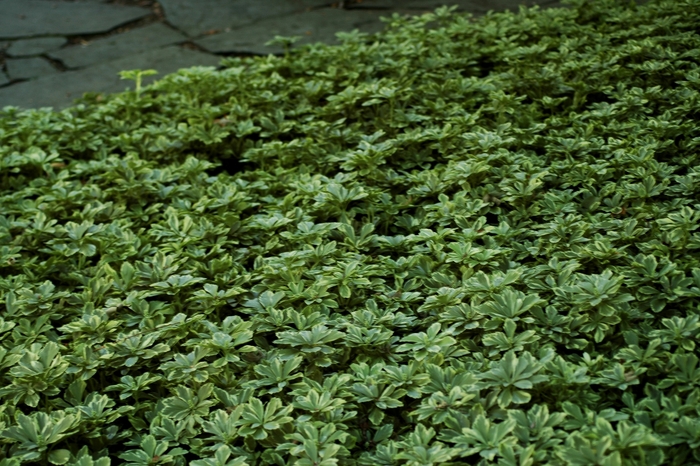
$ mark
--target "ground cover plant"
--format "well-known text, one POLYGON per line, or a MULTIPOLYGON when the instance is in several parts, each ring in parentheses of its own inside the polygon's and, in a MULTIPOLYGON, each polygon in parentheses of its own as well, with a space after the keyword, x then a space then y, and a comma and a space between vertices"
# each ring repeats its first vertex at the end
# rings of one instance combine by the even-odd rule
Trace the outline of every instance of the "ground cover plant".
MULTIPOLYGON (((700 465, 700 370, 697 347, 700 329, 700 169, 699 164, 700 2, 696 0, 651 1, 643 6, 611 0, 572 0, 570 9, 528 9, 473 18, 446 8, 415 18, 394 16, 380 35, 342 34, 341 46, 309 45, 279 57, 226 58, 224 70, 193 67, 129 93, 88 96, 66 111, 3 109, 0 128, 0 464, 143 465, 502 465, 700 465)), ((140 70, 124 75, 139 80, 140 70)))

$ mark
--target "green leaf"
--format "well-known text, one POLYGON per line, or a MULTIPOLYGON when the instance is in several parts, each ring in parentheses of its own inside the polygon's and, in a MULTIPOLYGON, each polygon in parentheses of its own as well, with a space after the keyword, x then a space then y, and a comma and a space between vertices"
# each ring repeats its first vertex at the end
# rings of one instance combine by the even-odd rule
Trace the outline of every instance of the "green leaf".
POLYGON ((54 450, 49 453, 48 458, 49 462, 52 464, 62 465, 67 463, 70 459, 71 455, 70 451, 66 449, 61 449, 57 450, 54 450))

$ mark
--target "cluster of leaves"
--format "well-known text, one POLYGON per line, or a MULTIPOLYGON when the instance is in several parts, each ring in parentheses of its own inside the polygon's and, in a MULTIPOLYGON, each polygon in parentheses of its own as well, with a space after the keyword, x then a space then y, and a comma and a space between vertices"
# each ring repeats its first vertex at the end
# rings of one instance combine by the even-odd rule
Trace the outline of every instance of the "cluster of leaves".
POLYGON ((223 68, 184 69, 136 92, 86 97, 66 111, 3 109, 0 124, 0 465, 37 464, 101 465, 435 465, 700 465, 700 370, 697 347, 700 336, 700 69, 700 1, 653 0, 641 7, 612 0, 571 0, 568 8, 489 14, 477 20, 446 7, 419 17, 392 16, 381 34, 341 33, 342 46, 308 45, 281 56, 225 59, 223 68))

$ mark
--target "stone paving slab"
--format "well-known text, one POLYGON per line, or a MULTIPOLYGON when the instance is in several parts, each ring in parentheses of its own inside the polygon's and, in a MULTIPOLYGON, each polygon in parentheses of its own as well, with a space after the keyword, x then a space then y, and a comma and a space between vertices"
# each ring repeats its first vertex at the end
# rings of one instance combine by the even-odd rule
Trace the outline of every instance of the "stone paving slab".
POLYGON ((210 36, 194 41, 197 45, 211 52, 218 53, 232 53, 279 54, 284 52, 284 47, 280 45, 270 46, 263 45, 268 41, 273 39, 275 35, 286 36, 301 36, 302 38, 294 44, 294 48, 311 43, 320 42, 331 45, 341 44, 335 35, 336 32, 349 32, 356 28, 370 34, 382 31, 387 25, 378 19, 382 16, 392 16, 385 10, 342 10, 334 8, 326 8, 263 20, 249 26, 239 28, 230 32, 210 36))
POLYGON ((7 73, 11 79, 28 79, 53 74, 58 72, 58 70, 46 60, 40 57, 33 57, 29 58, 14 58, 6 60, 6 65, 7 73))
POLYGON ((143 78, 143 85, 148 84, 159 78, 183 68, 195 66, 218 66, 221 58, 200 52, 186 49, 178 46, 170 46, 100 64, 81 70, 64 72, 0 88, 0 109, 9 105, 25 108, 53 107, 56 111, 71 106, 74 100, 80 97, 86 92, 102 92, 106 93, 123 92, 126 88, 133 89, 133 81, 121 80, 118 71, 134 69, 156 69, 160 74, 143 78))
POLYGON ((232 29, 249 25, 263 19, 277 16, 281 16, 304 11, 309 8, 328 6, 334 0, 159 0, 168 22, 191 37, 199 37, 211 30, 223 31, 228 28, 232 29))
POLYGON ((70 2, 43 0, 0 0, 0 38, 5 39, 52 35, 75 35, 105 32, 125 23, 142 18, 151 14, 150 10, 139 7, 102 3, 88 2, 70 2))
POLYGON ((4 73, 0 69, 0 86, 2 86, 10 82, 10 81, 4 73))
POLYGON ((59 60, 68 68, 79 68, 113 60, 169 45, 186 41, 187 37, 162 23, 153 23, 153 24, 91 42, 86 45, 74 45, 47 54, 52 58, 59 60))
POLYGON ((67 39, 64 37, 43 37, 39 38, 23 39, 13 42, 6 51, 9 56, 16 57, 23 57, 39 55, 58 49, 67 43, 67 39))

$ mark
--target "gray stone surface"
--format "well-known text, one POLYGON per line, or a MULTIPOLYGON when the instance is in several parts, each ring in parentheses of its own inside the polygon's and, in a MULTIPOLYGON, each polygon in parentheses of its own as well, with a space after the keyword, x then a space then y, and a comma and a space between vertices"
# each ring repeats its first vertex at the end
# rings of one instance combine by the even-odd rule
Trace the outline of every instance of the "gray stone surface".
POLYGON ((118 71, 134 69, 156 69, 160 74, 143 78, 143 85, 148 84, 180 69, 195 66, 218 66, 220 58, 204 53, 190 50, 177 46, 171 46, 100 64, 81 70, 64 72, 9 86, 0 89, 0 109, 9 105, 26 108, 52 107, 57 110, 71 106, 74 100, 80 97, 86 92, 123 92, 126 88, 134 89, 133 81, 121 80, 118 71))
POLYGON ((375 33, 383 30, 387 25, 378 19, 382 16, 392 16, 385 10, 342 10, 334 8, 326 8, 263 20, 248 26, 236 29, 230 32, 209 36, 195 41, 196 44, 211 52, 218 53, 235 53, 276 54, 285 52, 282 45, 268 46, 263 45, 277 35, 284 36, 302 36, 300 40, 294 44, 294 48, 311 43, 320 42, 331 45, 335 45, 340 43, 334 33, 339 32, 349 32, 356 28, 362 32, 375 33))
POLYGON ((162 23, 154 23, 144 27, 131 30, 123 33, 92 41, 86 45, 74 45, 49 53, 50 57, 59 60, 68 68, 79 68, 120 58, 188 40, 185 36, 162 23))
POLYGON ((150 10, 139 7, 91 2, 72 2, 41 0, 0 0, 0 38, 7 39, 26 37, 52 35, 73 35, 99 33, 110 30, 122 24, 141 18, 150 14, 150 10))
POLYGON ((67 43, 67 39, 64 37, 42 37, 40 38, 22 39, 12 43, 6 51, 9 56, 16 57, 22 57, 38 55, 54 50, 58 49, 67 43))
POLYGON ((11 79, 29 79, 52 74, 59 72, 50 62, 40 57, 33 57, 31 58, 12 58, 6 60, 6 65, 7 73, 11 79))
MULTIPOLYGON (((150 10, 107 0, 0 0, 0 49, 12 48, 7 59, 6 72, 0 72, 0 108, 7 105, 31 108, 51 106, 57 109, 68 107, 85 92, 120 92, 127 88, 133 88, 133 82, 120 80, 118 72, 122 70, 154 68, 161 72, 157 76, 144 78, 144 85, 179 69, 200 65, 218 65, 220 57, 171 45, 187 39, 163 24, 148 26, 94 41, 86 46, 61 46, 53 36, 78 35, 106 32, 126 23, 150 15, 150 10), (44 53, 61 60, 70 67, 87 67, 76 71, 58 72, 48 61, 28 56, 44 53), (45 72, 49 74, 26 81, 9 84, 11 78, 40 75, 45 72)), ((360 3, 346 2, 345 10, 330 7, 339 0, 158 0, 166 16, 167 22, 192 38, 204 49, 218 53, 282 54, 284 50, 281 46, 263 46, 276 35, 303 37, 294 47, 316 42, 336 44, 341 41, 335 37, 336 32, 358 29, 369 34, 386 29, 386 24, 378 20, 380 16, 390 17, 394 13, 415 15, 433 11, 440 6, 456 4, 459 12, 470 12, 477 18, 491 11, 497 12, 508 10, 517 13, 521 4, 530 7, 536 4, 543 9, 554 7, 571 7, 556 0, 364 0, 360 3)), ((635 0, 638 5, 646 4, 649 0, 635 0)))
POLYGON ((159 0, 168 22, 191 37, 199 37, 212 30, 225 31, 226 28, 235 28, 249 25, 262 19, 290 14, 303 11, 309 8, 325 6, 333 2, 333 0, 159 0))

